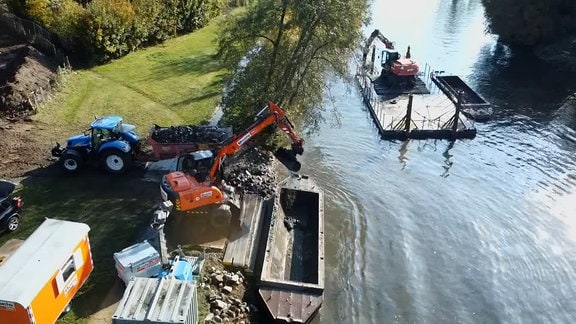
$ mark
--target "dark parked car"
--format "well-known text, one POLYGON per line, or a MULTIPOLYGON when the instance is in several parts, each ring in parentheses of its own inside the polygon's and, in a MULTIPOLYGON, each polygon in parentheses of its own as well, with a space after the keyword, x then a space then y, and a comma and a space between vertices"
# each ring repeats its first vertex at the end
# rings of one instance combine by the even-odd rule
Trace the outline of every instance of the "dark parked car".
POLYGON ((12 194, 16 188, 16 184, 4 180, 0 180, 0 232, 8 231, 9 232, 14 232, 19 228, 20 224, 20 212, 23 204, 21 197, 12 197, 12 194))

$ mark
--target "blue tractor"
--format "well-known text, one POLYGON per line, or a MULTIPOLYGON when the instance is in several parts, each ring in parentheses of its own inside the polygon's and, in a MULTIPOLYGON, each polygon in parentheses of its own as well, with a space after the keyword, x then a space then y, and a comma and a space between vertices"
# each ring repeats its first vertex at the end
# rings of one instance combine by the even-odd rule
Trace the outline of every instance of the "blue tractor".
POLYGON ((68 173, 77 173, 85 164, 91 164, 98 167, 103 167, 107 173, 117 174, 126 172, 132 165, 136 153, 139 149, 140 137, 134 132, 135 126, 121 122, 123 117, 111 115, 97 118, 90 124, 90 128, 81 135, 78 135, 68 138, 66 147, 62 148, 58 142, 51 152, 52 155, 59 158, 59 163, 63 170, 68 173))

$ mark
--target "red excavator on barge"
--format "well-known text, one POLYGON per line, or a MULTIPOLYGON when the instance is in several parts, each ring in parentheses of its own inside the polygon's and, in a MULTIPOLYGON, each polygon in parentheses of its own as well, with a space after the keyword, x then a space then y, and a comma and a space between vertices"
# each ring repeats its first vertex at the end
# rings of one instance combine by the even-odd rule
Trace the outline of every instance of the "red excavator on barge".
POLYGON ((394 43, 388 39, 376 28, 366 41, 363 51, 363 58, 362 62, 365 62, 365 66, 370 74, 375 75, 379 75, 387 86, 414 86, 416 82, 416 77, 419 71, 419 67, 416 61, 411 58, 410 46, 408 46, 406 54, 404 57, 394 48, 394 43), (370 53, 370 58, 367 57, 370 53))

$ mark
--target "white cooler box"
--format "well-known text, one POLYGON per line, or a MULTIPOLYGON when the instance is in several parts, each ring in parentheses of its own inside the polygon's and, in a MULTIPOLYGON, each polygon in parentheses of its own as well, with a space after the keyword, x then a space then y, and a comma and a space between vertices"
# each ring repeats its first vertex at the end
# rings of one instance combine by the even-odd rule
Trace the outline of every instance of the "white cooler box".
POLYGON ((144 278, 149 278, 156 277, 162 273, 162 266, 160 256, 158 252, 148 241, 145 241, 128 247, 119 252, 114 253, 115 266, 119 277, 128 285, 129 281, 135 277, 144 278))

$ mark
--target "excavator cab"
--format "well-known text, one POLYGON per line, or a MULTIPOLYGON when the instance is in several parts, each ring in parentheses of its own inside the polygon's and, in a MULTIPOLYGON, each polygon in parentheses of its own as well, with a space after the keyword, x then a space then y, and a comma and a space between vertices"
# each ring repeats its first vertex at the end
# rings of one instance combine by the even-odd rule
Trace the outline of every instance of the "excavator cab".
POLYGON ((214 153, 209 150, 204 150, 202 151, 198 151, 185 155, 182 160, 181 170, 191 175, 200 183, 207 181, 209 178, 210 169, 213 164, 214 160, 214 153))
POLYGON ((388 70, 390 70, 393 63, 398 60, 400 59, 400 55, 398 51, 393 49, 385 49, 382 53, 382 67, 388 70))

